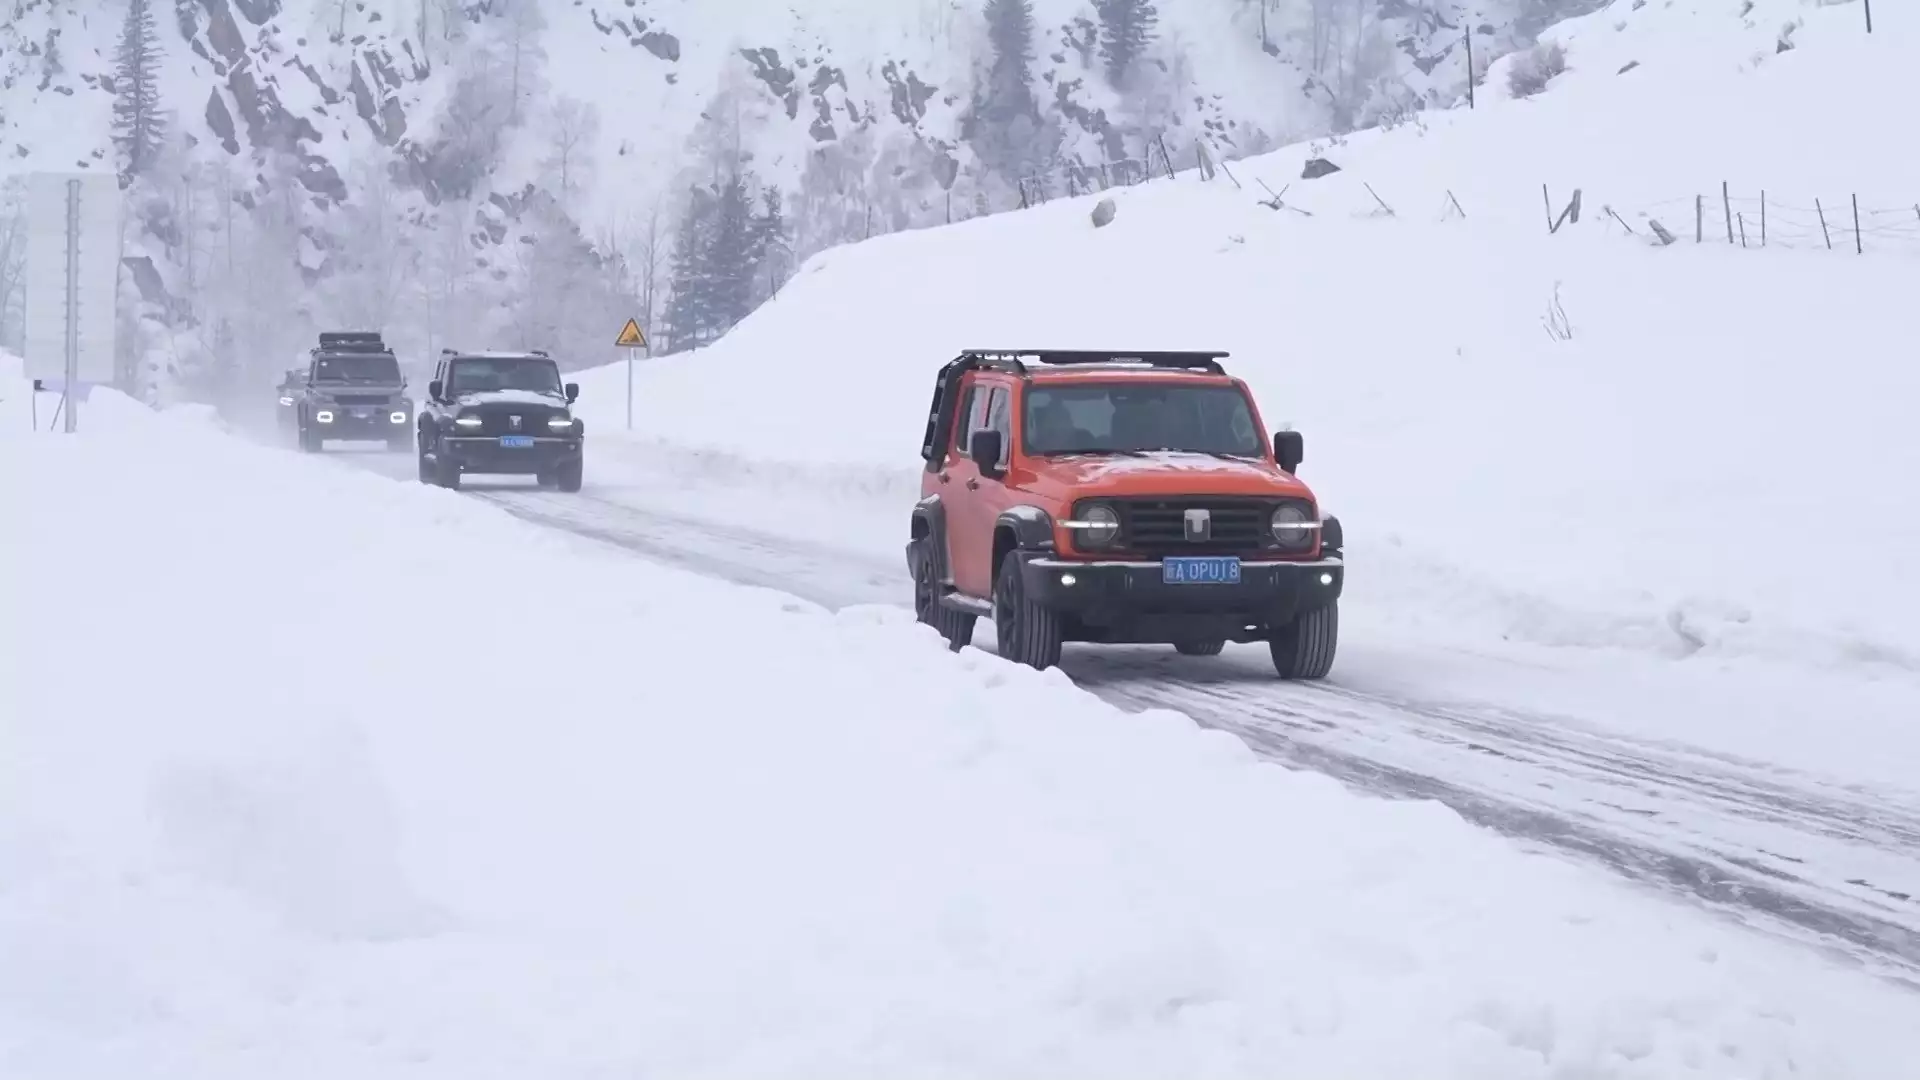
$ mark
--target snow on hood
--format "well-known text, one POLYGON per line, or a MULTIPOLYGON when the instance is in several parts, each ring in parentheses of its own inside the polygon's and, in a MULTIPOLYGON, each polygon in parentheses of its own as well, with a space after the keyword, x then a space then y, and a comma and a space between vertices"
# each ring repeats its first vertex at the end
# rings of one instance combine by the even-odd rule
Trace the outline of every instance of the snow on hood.
POLYGON ((533 405, 565 407, 567 403, 563 395, 556 392, 543 392, 513 389, 473 391, 455 395, 455 400, 462 404, 480 404, 487 403, 533 405))
POLYGON ((1167 493, 1198 494, 1208 487, 1221 494, 1263 494, 1296 490, 1299 482, 1269 462, 1250 459, 1234 459, 1189 452, 1158 451, 1139 455, 1093 455, 1052 458, 1041 470, 1044 475, 1076 489, 1099 489, 1107 485, 1123 485, 1132 493, 1161 495, 1152 479, 1156 477, 1164 478, 1167 493))

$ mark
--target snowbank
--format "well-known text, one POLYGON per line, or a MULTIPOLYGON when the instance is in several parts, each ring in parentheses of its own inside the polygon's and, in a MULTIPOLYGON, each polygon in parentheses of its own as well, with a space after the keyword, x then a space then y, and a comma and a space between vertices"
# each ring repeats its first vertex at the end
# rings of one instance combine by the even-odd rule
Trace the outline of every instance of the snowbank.
POLYGON ((1361 800, 1326 780, 1255 763, 1241 744, 1166 713, 1122 715, 1052 675, 953 653, 890 610, 829 615, 784 597, 683 576, 522 525, 475 501, 158 420, 118 435, 104 423, 75 438, 0 434, 0 505, 35 509, 5 517, 0 783, 0 1074, 37 1077, 579 1077, 1055 1076, 1632 1077, 1887 1076, 1920 1018, 1920 1003, 1864 976, 1471 829, 1436 805, 1361 800))
MULTIPOLYGON (((779 298, 710 350, 642 364, 635 407, 638 430, 672 450, 775 477, 775 488, 882 493, 902 519, 934 368, 964 346, 1226 347, 1255 389, 1270 425, 1307 433, 1306 477, 1345 523, 1357 569, 1348 591, 1357 620, 1417 624, 1452 637, 1639 649, 1663 656, 1749 657, 1920 675, 1920 583, 1908 554, 1920 547, 1920 515, 1904 493, 1920 452, 1904 434, 1920 377, 1905 348, 1920 259, 1870 234, 1867 253, 1692 243, 1693 191, 1714 191, 1735 158, 1752 196, 1920 198, 1920 158, 1867 103, 1901 101, 1914 30, 1897 17, 1872 38, 1833 28, 1859 11, 1773 2, 1751 20, 1805 16, 1799 47, 1755 65, 1685 49, 1695 39, 1745 41, 1755 32, 1728 12, 1620 4, 1563 28, 1575 69, 1543 94, 1354 138, 1327 152, 1349 169, 1317 181, 1298 180, 1304 146, 1234 167, 1245 189, 1189 176, 1118 192, 1119 220, 1096 232, 1085 199, 831 251, 812 261, 779 298), (1623 216, 1656 196, 1680 198, 1665 223, 1688 240, 1659 250, 1638 217, 1631 238, 1600 207, 1617 201, 1623 216), (1583 220, 1550 237, 1541 221, 1540 184, 1585 188, 1583 220), (1623 77, 1592 75, 1600 59, 1659 45, 1669 31, 1675 43, 1623 77), (1264 208, 1255 177, 1313 215, 1264 208), (1380 216, 1365 183, 1399 206, 1399 217, 1380 216), (1451 187, 1470 216, 1439 220, 1451 187), (1820 133, 1820 154, 1790 135, 1820 133)), ((602 435, 623 428, 624 375, 618 365, 585 375, 583 406, 602 435)))

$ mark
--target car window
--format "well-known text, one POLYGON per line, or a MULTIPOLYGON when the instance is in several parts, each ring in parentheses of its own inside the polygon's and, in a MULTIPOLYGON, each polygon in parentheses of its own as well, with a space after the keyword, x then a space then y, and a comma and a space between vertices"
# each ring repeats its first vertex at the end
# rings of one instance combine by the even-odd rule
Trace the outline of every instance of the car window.
POLYGON ((1076 453, 1094 454, 1170 450, 1258 457, 1265 453, 1246 395, 1236 386, 1138 383, 1089 383, 1033 389, 1026 396, 1023 430, 1027 453, 1042 455, 1076 453))
POLYGON ((1010 392, 1009 387, 999 386, 992 389, 981 427, 998 432, 1001 437, 1001 450, 999 462, 994 463, 999 467, 1005 468, 1011 452, 1011 425, 1010 392))
POLYGON ((970 457, 970 445, 973 432, 984 427, 990 387, 982 383, 974 382, 966 386, 958 415, 960 422, 954 425, 956 443, 954 451, 959 457, 970 457))

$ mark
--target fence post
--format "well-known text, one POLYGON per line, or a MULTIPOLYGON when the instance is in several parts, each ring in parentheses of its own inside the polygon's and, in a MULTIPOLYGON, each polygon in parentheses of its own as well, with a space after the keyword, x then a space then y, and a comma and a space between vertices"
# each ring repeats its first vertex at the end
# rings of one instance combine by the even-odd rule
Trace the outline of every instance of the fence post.
POLYGON ((1548 186, 1543 183, 1542 188, 1546 219, 1550 234, 1555 232, 1554 218, 1548 186))
POLYGON ((1827 221, 1824 215, 1824 210, 1820 199, 1816 197, 1816 209, 1820 220, 1823 233, 1823 238, 1828 250, 1832 250, 1832 246, 1830 232, 1827 221))
POLYGON ((1761 227, 1761 238, 1763 249, 1767 244, 1767 202, 1765 189, 1761 190, 1761 215, 1760 219, 1761 227))
POLYGON ((1696 244, 1704 241, 1704 195, 1696 194, 1696 244))
POLYGON ((1860 225, 1857 192, 1852 197, 1852 208, 1854 229, 1856 241, 1856 254, 1863 254, 1863 243, 1860 225))
POLYGON ((1866 31, 1870 35, 1873 31, 1873 26, 1871 8, 1871 0, 1864 0, 1866 31))
POLYGON ((1164 133, 1160 133, 1157 138, 1163 161, 1167 169, 1169 180, 1177 179, 1172 161, 1164 140, 1164 133))
POLYGON ((1723 206, 1725 211, 1728 242, 1731 246, 1734 241, 1734 233, 1733 216, 1730 204, 1730 192, 1728 183, 1723 180, 1723 206))
POLYGON ((1744 224, 1744 213, 1737 215, 1739 227, 1740 246, 1744 249, 1747 247, 1747 239, 1744 224))

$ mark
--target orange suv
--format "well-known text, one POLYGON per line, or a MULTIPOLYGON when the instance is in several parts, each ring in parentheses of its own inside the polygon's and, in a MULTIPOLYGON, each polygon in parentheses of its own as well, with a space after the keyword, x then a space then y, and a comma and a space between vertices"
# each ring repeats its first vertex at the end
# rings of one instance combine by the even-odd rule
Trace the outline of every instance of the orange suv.
POLYGON ((948 363, 939 374, 921 451, 926 467, 907 548, 917 617, 938 629, 956 650, 970 643, 977 617, 992 617, 1001 655, 1042 670, 1059 662, 1063 642, 1170 644, 1189 656, 1217 655, 1227 642, 1266 641, 1281 678, 1318 679, 1329 673, 1335 653, 1343 576, 1342 531, 1295 475, 1304 452, 1299 432, 1281 432, 1268 439, 1250 393, 1218 363, 1226 353, 969 350, 948 363))

